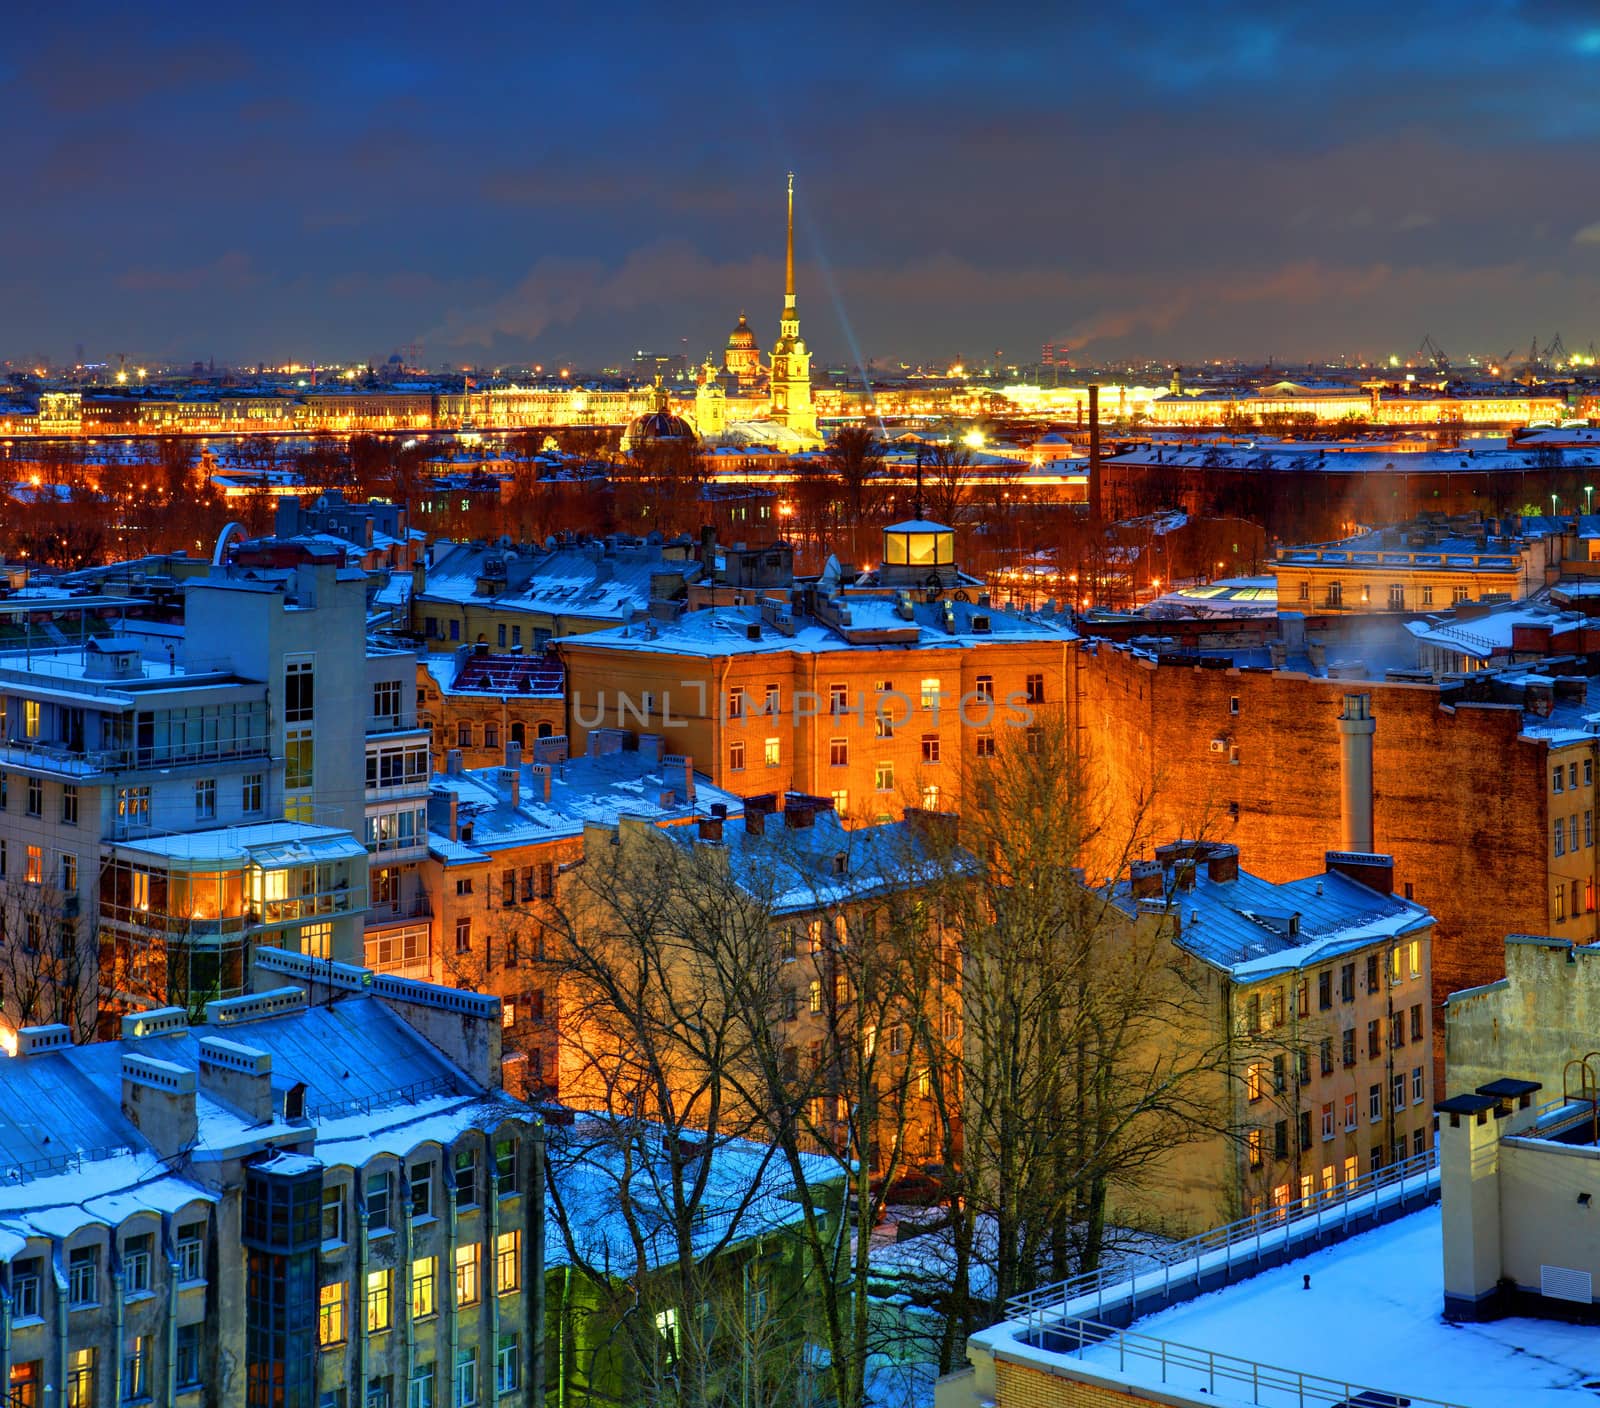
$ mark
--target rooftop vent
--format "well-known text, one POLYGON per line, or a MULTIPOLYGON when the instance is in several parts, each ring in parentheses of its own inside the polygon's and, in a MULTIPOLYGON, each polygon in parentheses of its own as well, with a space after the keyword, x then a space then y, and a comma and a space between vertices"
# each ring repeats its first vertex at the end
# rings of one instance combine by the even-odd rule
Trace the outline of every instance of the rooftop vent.
POLYGON ((166 1007, 145 1012, 125 1014, 121 1020, 121 1039, 125 1041, 163 1035, 186 1030, 188 1025, 186 1010, 181 1007, 166 1007))

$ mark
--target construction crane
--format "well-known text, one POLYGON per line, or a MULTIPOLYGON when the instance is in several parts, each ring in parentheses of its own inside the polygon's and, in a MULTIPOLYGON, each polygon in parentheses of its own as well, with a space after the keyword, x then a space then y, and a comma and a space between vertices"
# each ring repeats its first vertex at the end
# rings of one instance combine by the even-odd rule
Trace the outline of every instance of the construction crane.
POLYGON ((1546 347, 1544 352, 1545 360, 1551 364, 1559 367, 1569 360, 1569 354, 1565 346, 1561 333, 1558 331, 1550 344, 1546 347))
POLYGON ((1430 334, 1425 334, 1417 353, 1418 358, 1431 364, 1435 370, 1442 374, 1448 373, 1451 364, 1447 355, 1430 334))

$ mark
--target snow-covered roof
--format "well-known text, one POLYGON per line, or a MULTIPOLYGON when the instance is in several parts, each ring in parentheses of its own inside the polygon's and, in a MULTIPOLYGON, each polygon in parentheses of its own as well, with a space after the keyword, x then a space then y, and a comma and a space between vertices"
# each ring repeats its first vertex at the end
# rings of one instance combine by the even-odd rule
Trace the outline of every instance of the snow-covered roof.
MULTIPOLYGON (((1323 962, 1381 940, 1419 932, 1432 925, 1432 916, 1421 906, 1392 894, 1383 894, 1336 871, 1276 884, 1239 868, 1236 879, 1212 879, 1203 858, 1195 865, 1192 889, 1175 888, 1170 871, 1164 875, 1163 895, 1169 897, 1177 918, 1175 944, 1210 965, 1229 972, 1236 981, 1249 982, 1323 962)), ((1140 901, 1133 896, 1131 882, 1124 879, 1111 889, 1112 901, 1129 916, 1138 913, 1140 901)))
MULTIPOLYGON (((675 1201, 672 1167, 664 1145, 670 1134, 656 1124, 580 1117, 570 1126, 551 1125, 546 1138, 549 1175, 547 1259, 553 1265, 581 1263, 625 1278, 638 1273, 640 1249, 632 1236, 637 1229, 648 1270, 670 1265, 677 1260, 675 1201), (625 1205, 631 1207, 634 1227, 630 1228, 625 1205)), ((725 1136, 710 1144, 704 1135, 686 1134, 679 1139, 698 1148, 697 1157, 711 1159, 703 1194, 695 1204, 690 1236, 698 1256, 794 1225, 803 1215, 787 1160, 772 1146, 725 1136)), ((844 1177, 839 1160, 810 1153, 799 1155, 808 1185, 813 1188, 844 1177)))
POLYGON ((91 1223, 114 1225, 137 1211, 172 1211, 217 1197, 182 1161, 163 1161, 122 1107, 123 1056, 146 1057, 190 1072, 199 1070, 202 1039, 224 1034, 230 1043, 268 1055, 274 1093, 304 1085, 306 1120, 290 1122, 277 1115, 262 1122, 212 1093, 203 1079, 195 1092, 197 1135, 186 1161, 197 1166, 257 1149, 284 1149, 321 1163, 360 1166, 381 1152, 404 1156, 430 1140, 446 1144, 467 1129, 491 1130, 531 1111, 499 1092, 484 1090, 375 997, 351 996, 334 1003, 307 1006, 218 1029, 202 1025, 0 1059, 0 1260, 18 1253, 29 1236, 62 1236, 91 1223))
POLYGON ((512 803, 505 768, 485 768, 433 775, 432 793, 456 798, 458 829, 470 823, 472 840, 453 839, 438 825, 431 827, 428 839, 430 854, 450 865, 482 862, 499 851, 578 837, 586 824, 616 825, 622 815, 665 822, 688 820, 719 802, 735 813, 743 806, 738 797, 693 774, 685 760, 643 749, 614 751, 551 764, 549 801, 544 800, 542 775, 535 775, 532 761, 521 765, 517 804, 512 803))
MULTIPOLYGON (((1279 1265, 1228 1287, 1134 1322, 1132 1333, 1170 1344, 1167 1359, 1130 1353, 1120 1361, 1116 1341, 1072 1353, 1074 1363, 1124 1384, 1165 1387, 1177 1395, 1207 1394, 1201 1401, 1250 1403, 1249 1382, 1228 1388, 1219 1377, 1214 1400, 1208 1390, 1206 1353, 1260 1362, 1297 1373, 1414 1398, 1488 1408, 1568 1408, 1580 1386, 1600 1378, 1600 1338, 1589 1325, 1513 1316, 1464 1326, 1443 1319, 1442 1213, 1436 1205, 1279 1265)), ((1027 1346, 1001 1325, 980 1337, 1006 1359, 1046 1365, 1052 1354, 1027 1346)))
POLYGON ((1070 628, 1035 615, 948 599, 933 603, 911 601, 909 619, 901 614, 893 592, 848 592, 828 601, 816 616, 794 615, 781 628, 764 620, 761 606, 720 606, 685 612, 675 620, 620 627, 562 640, 562 647, 718 658, 725 656, 845 651, 865 645, 880 649, 882 641, 867 638, 874 632, 894 632, 896 645, 925 649, 980 646, 993 641, 1019 640, 1069 642, 1075 637, 1070 628), (981 629, 975 628, 974 617, 984 618, 981 629), (822 618, 824 609, 838 625, 822 618))

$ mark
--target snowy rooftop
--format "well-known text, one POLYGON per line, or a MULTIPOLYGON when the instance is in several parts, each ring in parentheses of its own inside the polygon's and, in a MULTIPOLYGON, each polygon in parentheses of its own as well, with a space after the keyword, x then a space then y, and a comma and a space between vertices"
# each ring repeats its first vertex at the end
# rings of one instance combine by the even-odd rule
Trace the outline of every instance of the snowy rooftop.
POLYGON ((429 853, 448 864, 477 863, 500 851, 580 836, 586 823, 615 825, 622 815, 662 821, 682 821, 707 812, 711 805, 719 802, 735 813, 743 806, 739 798, 692 774, 692 765, 681 756, 659 755, 649 748, 609 752, 551 764, 549 801, 544 800, 542 776, 534 774, 532 761, 522 764, 516 806, 512 802, 505 768, 474 769, 433 775, 432 794, 456 799, 458 823, 472 825, 471 841, 454 840, 436 825, 429 830, 429 853))
POLYGON ((64 1235, 91 1223, 115 1224, 136 1211, 174 1211, 191 1202, 214 1200, 201 1182, 169 1167, 122 1110, 122 1057, 133 1054, 196 1072, 202 1038, 217 1037, 270 1055, 274 1102, 281 1111, 284 1091, 303 1083, 308 1123, 274 1116, 262 1123, 212 1093, 203 1079, 195 1092, 197 1136, 186 1158, 195 1165, 273 1146, 313 1152, 322 1164, 358 1166, 382 1151, 404 1155, 427 1141, 448 1142, 468 1128, 494 1129, 507 1116, 526 1115, 527 1109, 497 1092, 483 1091, 401 1018, 375 998, 351 997, 226 1026, 183 1027, 137 1038, 68 1046, 0 1060, 0 1260, 18 1254, 27 1237, 64 1235))
MULTIPOLYGON (((828 800, 791 794, 784 808, 764 817, 760 831, 751 831, 749 818, 756 799, 745 799, 743 815, 728 818, 718 845, 728 849, 730 868, 742 887, 778 914, 798 914, 914 888, 940 878, 940 858, 927 845, 917 823, 903 820, 847 827, 828 800)), ((701 844, 695 833, 684 830, 671 834, 682 845, 701 844)))
POLYGON ((817 616, 794 615, 782 628, 764 620, 761 606, 722 606, 686 612, 675 621, 653 622, 592 633, 563 643, 563 647, 710 657, 796 652, 802 654, 846 651, 865 644, 877 649, 886 633, 894 634, 894 643, 921 649, 980 646, 992 641, 1072 641, 1072 630, 1037 616, 959 601, 911 602, 909 620, 900 613, 893 593, 848 593, 834 599, 826 609, 839 616, 837 626, 817 616))
MULTIPOLYGON (((629 1275, 641 1252, 651 1268, 676 1261, 673 1171, 665 1145, 666 1135, 658 1125, 580 1117, 571 1127, 552 1126, 549 1132, 548 1261, 553 1265, 580 1263, 629 1275), (624 1205, 632 1209, 632 1227, 624 1205)), ((799 1222, 803 1213, 786 1160, 773 1146, 723 1136, 710 1148, 710 1166, 691 1227, 696 1254, 703 1256, 799 1222)), ((811 1187, 842 1178, 840 1163, 832 1158, 808 1153, 799 1156, 811 1187)), ((685 1138, 699 1143, 704 1157, 705 1138, 698 1135, 685 1138)), ((692 1179, 698 1171, 698 1159, 685 1170, 692 1179)))
POLYGON ((500 547, 445 542, 435 544, 424 590, 417 594, 418 601, 440 603, 492 601, 498 610, 522 610, 600 620, 630 621, 647 608, 652 595, 652 578, 666 573, 692 582, 702 575, 698 561, 666 557, 659 543, 581 544, 528 553, 500 547), (479 590, 480 580, 498 573, 503 585, 488 596, 479 590))
MULTIPOLYGON (((1432 924, 1432 916, 1421 906, 1391 894, 1383 894, 1337 871, 1276 884, 1239 869, 1235 879, 1212 879, 1204 857, 1195 864, 1192 889, 1177 888, 1171 868, 1162 873, 1162 894, 1169 898, 1179 922, 1176 943, 1206 963, 1231 972, 1237 980, 1252 981, 1315 964, 1385 938, 1420 932, 1432 924)), ((1134 897, 1130 880, 1122 880, 1112 889, 1113 902, 1128 915, 1136 914, 1142 902, 1134 897)))
MULTIPOLYGON (((1135 1323, 1134 1334, 1359 1385, 1476 1408, 1566 1408, 1600 1373, 1600 1339, 1593 1327, 1519 1317, 1468 1325, 1444 1321, 1441 1214, 1437 1205, 1135 1323)), ((1115 1343, 1087 1350, 1083 1363, 1130 1383, 1158 1384, 1162 1366, 1157 1360, 1130 1355, 1120 1372, 1115 1343)), ((1169 1369, 1169 1386, 1194 1392, 1207 1383, 1203 1371, 1169 1369)), ((1231 1392, 1222 1384, 1204 1400, 1222 1405, 1251 1403, 1248 1383, 1231 1392)), ((1286 1398, 1260 1398, 1260 1403, 1293 1403, 1293 1392, 1286 1398)), ((1047 1355, 1017 1346, 1018 1357, 1047 1355)))

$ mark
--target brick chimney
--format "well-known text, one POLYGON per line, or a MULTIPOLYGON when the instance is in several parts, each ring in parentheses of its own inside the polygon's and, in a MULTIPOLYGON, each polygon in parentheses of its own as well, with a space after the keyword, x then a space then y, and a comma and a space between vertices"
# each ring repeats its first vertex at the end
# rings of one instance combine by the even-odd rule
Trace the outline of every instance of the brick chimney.
POLYGON ((764 794, 745 799, 744 812, 747 835, 764 835, 766 818, 777 810, 777 798, 775 794, 764 794))
POLYGON ((1330 851, 1325 854, 1325 869, 1327 873, 1339 873, 1382 894, 1392 894, 1394 885, 1394 865, 1392 855, 1367 852, 1330 851))
POLYGON ((1207 857, 1207 869, 1208 879, 1215 883, 1223 883, 1237 880, 1239 875, 1239 848, 1234 844, 1219 844, 1212 847, 1207 857))
POLYGON ((1152 899, 1161 898, 1164 892, 1163 867, 1159 862, 1142 860, 1133 861, 1130 868, 1130 886, 1131 894, 1134 899, 1152 899))
POLYGON ((534 799, 547 803, 550 801, 553 770, 551 764, 540 762, 531 765, 529 769, 532 781, 534 799))
POLYGON ((700 840, 710 842, 720 842, 723 838, 723 819, 719 817, 708 817, 698 819, 698 835, 700 840))

